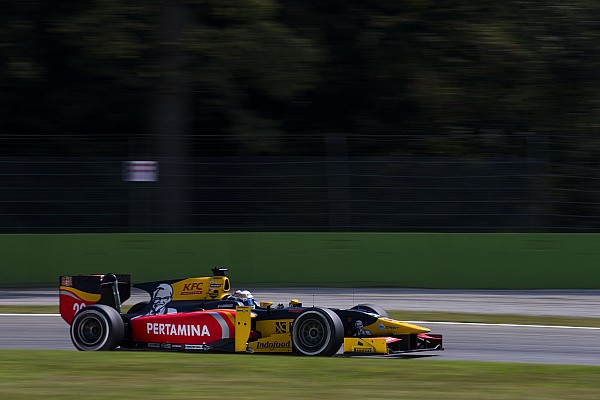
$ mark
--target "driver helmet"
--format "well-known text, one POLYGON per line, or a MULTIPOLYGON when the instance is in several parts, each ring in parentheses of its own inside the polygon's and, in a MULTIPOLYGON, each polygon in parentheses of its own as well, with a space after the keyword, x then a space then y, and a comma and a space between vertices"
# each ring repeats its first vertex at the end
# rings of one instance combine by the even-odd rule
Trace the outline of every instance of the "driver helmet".
POLYGON ((236 300, 247 306, 251 306, 253 308, 255 307, 254 298, 250 291, 246 290, 236 290, 232 297, 236 300))

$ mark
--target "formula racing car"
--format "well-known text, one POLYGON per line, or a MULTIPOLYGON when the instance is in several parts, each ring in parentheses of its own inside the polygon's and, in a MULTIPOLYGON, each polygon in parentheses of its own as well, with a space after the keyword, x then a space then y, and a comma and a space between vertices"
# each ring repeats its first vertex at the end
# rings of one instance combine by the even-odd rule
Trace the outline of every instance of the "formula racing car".
POLYGON ((231 291, 231 285, 224 268, 214 268, 212 277, 203 277, 142 283, 133 286, 148 292, 151 300, 135 304, 126 312, 121 311, 122 305, 131 295, 131 275, 92 275, 60 276, 60 315, 70 326, 70 335, 75 348, 86 351, 125 349, 207 352, 268 353, 295 353, 310 356, 356 355, 393 355, 421 351, 443 350, 442 335, 429 333, 427 328, 389 318, 385 310, 373 304, 359 304, 349 309, 338 309, 318 307, 305 307, 294 298, 287 305, 264 302, 257 303, 248 291, 231 291))

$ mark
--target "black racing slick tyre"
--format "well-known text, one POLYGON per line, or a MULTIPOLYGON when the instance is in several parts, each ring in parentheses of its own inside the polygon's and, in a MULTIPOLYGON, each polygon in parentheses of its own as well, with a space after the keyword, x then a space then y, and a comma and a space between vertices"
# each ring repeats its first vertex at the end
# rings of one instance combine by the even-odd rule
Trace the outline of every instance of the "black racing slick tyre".
POLYGON ((377 305, 373 304, 359 304, 355 306, 350 309, 364 311, 370 313, 376 314, 382 317, 389 318, 389 316, 387 312, 381 307, 377 305))
POLYGON ((292 331, 292 342, 294 350, 304 355, 315 356, 332 356, 339 350, 343 343, 344 337, 344 328, 341 320, 338 315, 329 309, 321 308, 308 308, 294 321, 292 331))
POLYGON ((91 305, 80 310, 75 316, 71 325, 70 333, 72 342, 77 349, 83 351, 91 351, 114 350, 122 342, 124 335, 124 324, 120 314, 115 309, 105 305, 91 305))

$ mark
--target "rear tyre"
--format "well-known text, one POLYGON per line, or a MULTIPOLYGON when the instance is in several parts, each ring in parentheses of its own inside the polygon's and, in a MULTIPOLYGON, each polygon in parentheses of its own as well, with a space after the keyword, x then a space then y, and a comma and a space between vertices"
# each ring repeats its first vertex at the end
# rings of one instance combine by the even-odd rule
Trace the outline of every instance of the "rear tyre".
POLYGON ((389 318, 389 316, 387 312, 381 307, 377 305, 373 304, 359 304, 355 306, 350 309, 363 311, 379 315, 379 316, 389 318))
POLYGON ((72 342, 77 349, 83 351, 91 351, 114 350, 122 342, 124 335, 124 324, 120 314, 114 309, 105 305, 91 305, 80 310, 75 316, 71 325, 70 333, 72 342))
POLYGON ((305 311, 294 321, 292 331, 292 342, 294 350, 305 355, 314 356, 332 356, 339 350, 343 343, 344 333, 343 325, 338 315, 329 309, 319 308, 310 308, 305 311))

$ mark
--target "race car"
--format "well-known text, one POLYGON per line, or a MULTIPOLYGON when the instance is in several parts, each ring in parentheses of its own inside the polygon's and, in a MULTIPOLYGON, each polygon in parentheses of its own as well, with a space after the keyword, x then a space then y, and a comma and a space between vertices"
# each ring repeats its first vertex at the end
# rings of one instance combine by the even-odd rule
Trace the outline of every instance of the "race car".
POLYGON ((270 302, 257 303, 249 291, 232 291, 226 268, 213 268, 213 276, 141 283, 132 286, 147 291, 151 300, 135 304, 126 312, 122 312, 121 306, 131 295, 131 276, 122 274, 60 276, 59 304, 61 316, 70 326, 70 335, 75 348, 84 351, 115 350, 154 350, 206 352, 265 353, 294 353, 308 356, 361 355, 373 355, 390 356, 414 352, 443 350, 442 335, 430 333, 428 328, 392 319, 380 306, 369 304, 359 304, 349 309, 339 309, 319 307, 304 307, 300 301, 293 299, 287 305, 270 302))

